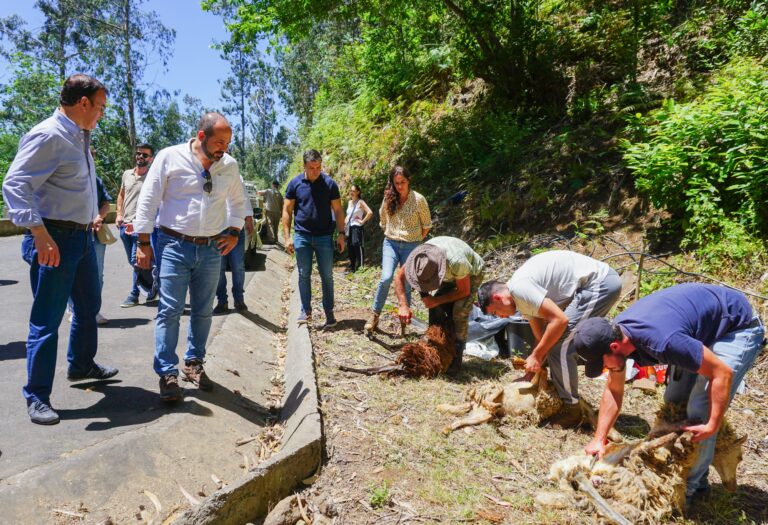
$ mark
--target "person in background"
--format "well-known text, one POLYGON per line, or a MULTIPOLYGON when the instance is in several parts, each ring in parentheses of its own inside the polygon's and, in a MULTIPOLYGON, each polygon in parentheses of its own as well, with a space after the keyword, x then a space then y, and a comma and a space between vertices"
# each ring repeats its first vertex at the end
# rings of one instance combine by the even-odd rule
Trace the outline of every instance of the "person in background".
POLYGON ((179 359, 176 353, 181 315, 184 311, 188 291, 190 299, 190 316, 188 340, 182 371, 187 380, 203 391, 212 390, 213 383, 204 370, 207 341, 211 326, 213 305, 222 260, 237 244, 244 221, 245 197, 237 161, 226 153, 233 133, 225 116, 209 111, 201 117, 195 137, 188 142, 166 148, 159 152, 148 173, 137 203, 135 230, 138 234, 137 263, 140 268, 150 269, 153 255, 150 238, 157 222, 159 226, 158 246, 161 290, 155 329, 155 354, 153 367, 159 378, 160 399, 164 402, 177 402, 183 395, 178 378, 179 359))
MULTIPOLYGON (((105 188, 102 179, 97 176, 96 181, 99 206, 99 210, 98 214, 93 221, 93 237, 94 249, 97 261, 100 295, 103 288, 103 279, 105 255, 107 245, 100 241, 97 234, 101 228, 109 228, 104 222, 110 208, 110 204, 112 200, 105 188)), ((97 324, 102 325, 107 324, 109 320, 99 312, 95 315, 97 324)), ((74 314, 72 298, 68 299, 68 319, 71 323, 74 314)), ((91 152, 93 157, 93 148, 91 152)))
MULTIPOLYGON (((139 281, 148 281, 152 283, 146 301, 150 303, 156 301, 159 288, 158 278, 157 257, 154 261, 153 267, 149 270, 141 270, 136 265, 136 252, 138 236, 135 232, 133 223, 136 213, 136 207, 140 192, 151 164, 154 159, 154 147, 145 143, 137 146, 134 156, 135 162, 135 168, 123 172, 121 179, 121 186, 118 194, 116 206, 116 223, 119 228, 120 237, 123 243, 129 263, 133 269, 132 287, 130 293, 120 306, 125 309, 139 304, 139 281)), ((157 228, 155 228, 151 236, 151 241, 156 247, 157 233, 157 228)))
POLYGON ((689 422, 683 429, 693 434, 692 441, 700 443, 696 460, 689 470, 686 488, 686 505, 709 492, 708 471, 714 457, 717 435, 726 412, 740 384, 764 347, 765 328, 744 294, 733 289, 709 284, 689 283, 670 287, 645 296, 627 308, 611 322, 604 318, 587 319, 576 326, 573 332, 573 347, 585 364, 585 376, 592 378, 600 376, 604 368, 610 371, 601 401, 595 437, 584 447, 587 454, 602 457, 606 453, 607 435, 621 412, 626 377, 625 372, 627 358, 631 358, 641 366, 668 364, 668 384, 663 397, 667 403, 682 404, 686 409, 689 422))
POLYGON ((213 310, 213 314, 224 314, 229 312, 227 293, 226 267, 229 266, 232 276, 232 293, 235 311, 244 312, 248 310, 247 306, 244 300, 245 266, 245 233, 253 235, 253 211, 241 176, 245 201, 245 207, 243 211, 245 219, 245 227, 241 231, 235 248, 222 258, 220 276, 216 292, 217 303, 213 310))
POLYGON ((107 102, 107 89, 99 80, 84 74, 74 74, 66 79, 60 94, 60 106, 53 115, 36 126, 20 140, 18 151, 3 181, 3 195, 11 222, 28 230, 22 241, 22 257, 30 266, 30 278, 33 296, 27 343, 27 384, 22 388, 32 423, 47 425, 59 423, 59 416, 52 406, 50 398, 55 374, 59 327, 65 312, 67 300, 71 295, 75 313, 71 327, 67 354, 68 366, 67 378, 71 381, 108 379, 119 373, 116 368, 99 365, 94 360, 98 346, 96 317, 101 305, 97 264, 92 235, 93 220, 98 214, 98 200, 94 162, 89 150, 91 132, 103 116, 107 102))
POLYGON ((312 314, 311 297, 311 277, 313 254, 316 258, 322 284, 322 303, 326 319, 323 328, 330 328, 337 324, 334 314, 333 249, 333 233, 335 228, 338 233, 337 242, 339 251, 343 251, 345 246, 344 213, 341 206, 339 189, 335 181, 322 171, 322 155, 316 150, 311 149, 304 152, 303 157, 304 172, 293 178, 287 185, 282 218, 286 251, 290 254, 295 252, 299 278, 299 290, 302 306, 297 321, 298 325, 311 323, 312 314), (291 223, 295 215, 295 228, 294 237, 290 235, 291 223))
MULTIPOLYGON (((425 238, 432 226, 428 203, 423 196, 410 188, 410 176, 404 167, 395 166, 389 174, 383 201, 379 210, 381 227, 384 231, 384 238, 382 250, 382 274, 375 294, 371 316, 366 323, 364 329, 370 333, 378 326, 380 315, 386 302, 392 280, 398 265, 402 267, 410 254, 425 238)), ((410 285, 405 282, 405 297, 409 306, 411 301, 410 285)))
POLYGON ((349 272, 354 273, 363 263, 364 225, 372 219, 373 215, 371 210, 367 204, 362 198, 361 190, 358 185, 354 184, 350 186, 349 195, 350 198, 348 202, 345 221, 345 231, 348 242, 348 251, 350 263, 350 267, 349 272))
POLYGON ((279 182, 276 180, 272 180, 271 188, 264 190, 257 191, 258 196, 263 194, 265 203, 265 213, 270 226, 275 245, 278 243, 278 237, 279 225, 282 213, 284 202, 283 197, 279 189, 279 182))

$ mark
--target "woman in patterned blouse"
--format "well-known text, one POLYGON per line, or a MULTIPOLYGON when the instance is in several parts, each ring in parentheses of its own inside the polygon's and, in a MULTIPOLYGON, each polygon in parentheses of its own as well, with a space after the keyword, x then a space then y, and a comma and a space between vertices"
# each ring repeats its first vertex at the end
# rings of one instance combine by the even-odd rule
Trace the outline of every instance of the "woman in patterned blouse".
MULTIPOLYGON (((432 226, 430 212, 426 199, 420 194, 410 189, 410 176, 404 168, 396 166, 389 175, 383 201, 380 210, 380 223, 385 235, 382 251, 382 275, 378 285, 372 308, 372 315, 365 326, 365 331, 374 331, 378 325, 379 317, 387 298, 392 280, 398 264, 402 266, 413 249, 423 241, 432 226)), ((406 285, 406 295, 409 306, 411 298, 410 286, 406 285)))

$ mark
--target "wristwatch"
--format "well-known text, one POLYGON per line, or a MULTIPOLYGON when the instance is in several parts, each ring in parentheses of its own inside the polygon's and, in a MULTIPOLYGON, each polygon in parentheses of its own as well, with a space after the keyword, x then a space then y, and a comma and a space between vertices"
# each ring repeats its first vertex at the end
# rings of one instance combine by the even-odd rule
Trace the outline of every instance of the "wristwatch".
POLYGON ((226 232, 230 235, 234 237, 239 237, 240 232, 239 231, 239 230, 232 228, 231 228, 226 232))
POLYGON ((140 246, 151 246, 151 242, 149 241, 137 241, 137 245, 140 246))

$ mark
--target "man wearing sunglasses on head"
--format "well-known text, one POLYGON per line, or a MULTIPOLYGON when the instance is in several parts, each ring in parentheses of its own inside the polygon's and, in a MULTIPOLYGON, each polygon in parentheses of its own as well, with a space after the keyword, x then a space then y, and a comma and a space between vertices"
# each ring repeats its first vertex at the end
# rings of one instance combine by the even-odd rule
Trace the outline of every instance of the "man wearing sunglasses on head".
POLYGON ((178 357, 176 353, 180 318, 184 310, 188 289, 190 297, 191 311, 187 349, 182 370, 187 380, 202 390, 210 390, 213 385, 203 368, 216 288, 219 280, 222 258, 235 247, 244 224, 245 197, 236 160, 226 153, 232 137, 232 129, 223 115, 209 111, 199 120, 196 136, 188 142, 161 150, 150 168, 139 197, 134 227, 138 234, 137 263, 140 268, 149 269, 154 254, 149 240, 156 218, 159 225, 158 243, 161 292, 155 330, 154 370, 160 377, 160 395, 162 401, 171 402, 180 400, 183 394, 178 381, 178 357))
MULTIPOLYGON (((137 203, 141 189, 154 157, 154 148, 148 144, 142 144, 136 147, 135 156, 135 168, 122 172, 121 187, 117 198, 116 209, 116 221, 129 263, 134 268, 131 291, 127 297, 120 306, 124 308, 135 306, 139 304, 139 283, 145 282, 147 286, 147 304, 157 300, 158 288, 157 269, 155 260, 150 270, 142 270, 136 267, 136 252, 138 237, 133 224, 136 214, 137 203)), ((155 228, 151 237, 153 242, 157 240, 157 228, 155 228)))

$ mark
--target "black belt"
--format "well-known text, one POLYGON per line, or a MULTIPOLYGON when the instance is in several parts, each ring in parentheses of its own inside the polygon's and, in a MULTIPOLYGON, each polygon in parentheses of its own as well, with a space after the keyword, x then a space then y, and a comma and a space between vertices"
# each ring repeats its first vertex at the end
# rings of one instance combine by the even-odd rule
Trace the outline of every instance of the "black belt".
POLYGON ((47 226, 51 226, 59 228, 66 229, 84 231, 88 231, 93 229, 93 224, 92 222, 85 224, 79 223, 72 221, 43 218, 43 223, 47 226))
POLYGON ((207 244, 213 240, 217 239, 221 236, 217 235, 208 237, 196 236, 190 236, 186 235, 164 226, 160 226, 159 229, 163 232, 171 236, 182 240, 188 242, 193 243, 197 245, 202 245, 207 244))

